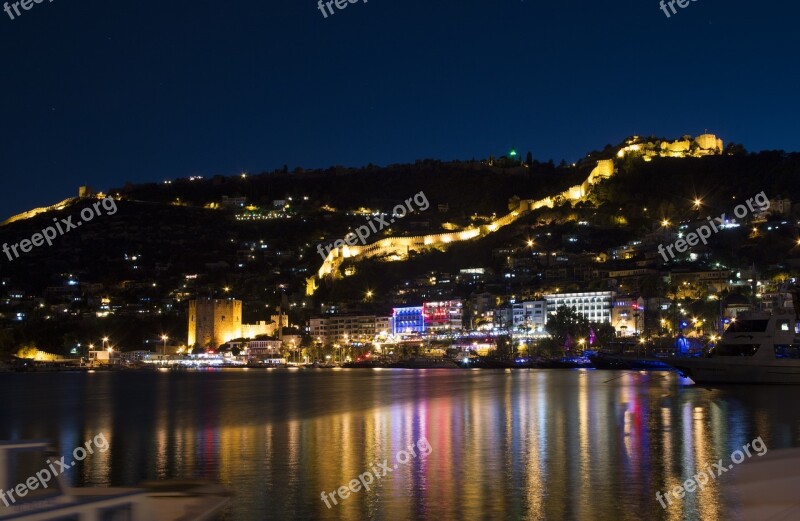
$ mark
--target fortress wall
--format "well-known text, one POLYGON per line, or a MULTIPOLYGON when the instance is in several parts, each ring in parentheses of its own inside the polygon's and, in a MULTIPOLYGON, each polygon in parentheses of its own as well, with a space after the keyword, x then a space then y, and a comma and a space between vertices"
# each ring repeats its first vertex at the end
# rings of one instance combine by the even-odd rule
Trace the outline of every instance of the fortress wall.
MULTIPOLYGON (((336 272, 344 259, 359 256, 368 257, 391 254, 403 255, 409 250, 421 250, 426 247, 469 240, 486 235, 517 220, 520 216, 530 211, 545 207, 553 208, 555 204, 555 197, 550 196, 537 200, 521 201, 516 209, 488 224, 477 227, 468 228, 455 232, 420 236, 384 238, 365 246, 344 246, 331 251, 318 271, 319 279, 336 272)), ((591 191, 591 186, 603 179, 613 176, 615 167, 612 159, 599 161, 588 177, 582 184, 571 187, 557 196, 567 200, 576 201, 584 198, 591 191)), ((317 287, 311 278, 307 282, 307 292, 310 296, 317 287)))
POLYGON ((53 205, 46 207, 39 207, 13 216, 0 223, 1 226, 21 220, 32 218, 39 214, 60 209, 78 200, 76 198, 68 198, 53 205))

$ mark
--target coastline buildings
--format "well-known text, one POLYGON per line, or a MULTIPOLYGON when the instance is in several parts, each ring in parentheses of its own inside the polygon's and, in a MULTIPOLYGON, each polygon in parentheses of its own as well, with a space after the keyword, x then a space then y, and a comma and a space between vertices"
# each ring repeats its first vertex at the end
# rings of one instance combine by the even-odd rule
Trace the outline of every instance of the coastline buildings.
POLYGON ((437 302, 424 302, 422 306, 401 307, 393 308, 392 325, 391 330, 393 334, 421 334, 429 331, 433 333, 463 330, 463 303, 459 300, 450 300, 437 302))

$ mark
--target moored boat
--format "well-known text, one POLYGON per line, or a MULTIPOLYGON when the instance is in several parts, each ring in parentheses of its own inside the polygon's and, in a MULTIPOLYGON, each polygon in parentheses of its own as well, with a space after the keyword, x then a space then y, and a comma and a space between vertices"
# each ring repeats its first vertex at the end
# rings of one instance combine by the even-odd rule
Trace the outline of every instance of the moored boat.
POLYGON ((787 313, 754 312, 739 315, 726 330, 720 341, 704 358, 675 358, 666 360, 669 364, 698 384, 723 384, 727 383, 748 384, 800 384, 800 333, 796 314, 787 313))
POLYGON ((588 357, 594 367, 598 369, 621 370, 643 370, 668 371, 673 368, 662 359, 635 355, 613 354, 599 352, 588 355, 588 357))

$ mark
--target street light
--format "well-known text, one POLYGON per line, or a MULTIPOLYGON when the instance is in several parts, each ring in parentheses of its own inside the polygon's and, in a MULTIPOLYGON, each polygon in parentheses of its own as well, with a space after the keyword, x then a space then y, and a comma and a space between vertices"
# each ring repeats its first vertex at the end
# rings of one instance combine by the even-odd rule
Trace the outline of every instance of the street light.
POLYGON ((161 337, 164 343, 163 346, 163 350, 162 354, 165 355, 166 355, 166 342, 168 338, 169 337, 165 334, 162 334, 161 337))
POLYGON ((102 338, 103 343, 103 347, 104 351, 107 347, 107 344, 109 340, 109 337, 106 336, 102 338))

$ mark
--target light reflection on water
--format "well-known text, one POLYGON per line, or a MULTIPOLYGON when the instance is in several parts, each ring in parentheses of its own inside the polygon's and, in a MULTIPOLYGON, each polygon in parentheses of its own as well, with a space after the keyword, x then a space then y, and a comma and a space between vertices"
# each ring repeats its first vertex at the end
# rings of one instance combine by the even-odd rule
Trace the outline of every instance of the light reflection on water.
POLYGON ((72 484, 94 486, 134 485, 144 480, 195 477, 222 482, 237 494, 221 518, 226 520, 275 519, 505 519, 554 520, 725 519, 735 515, 727 505, 725 476, 663 510, 655 498, 656 491, 668 491, 760 435, 771 450, 800 444, 800 413, 784 404, 794 388, 762 387, 703 389, 669 373, 629 373, 582 370, 517 371, 399 370, 225 371, 174 373, 0 374, 0 439, 54 439, 65 453, 103 431, 112 450, 95 454, 67 474, 72 484), (321 491, 332 492, 386 459, 391 465, 397 453, 425 437, 433 452, 412 459, 365 491, 354 493, 329 510, 321 500, 321 491))

